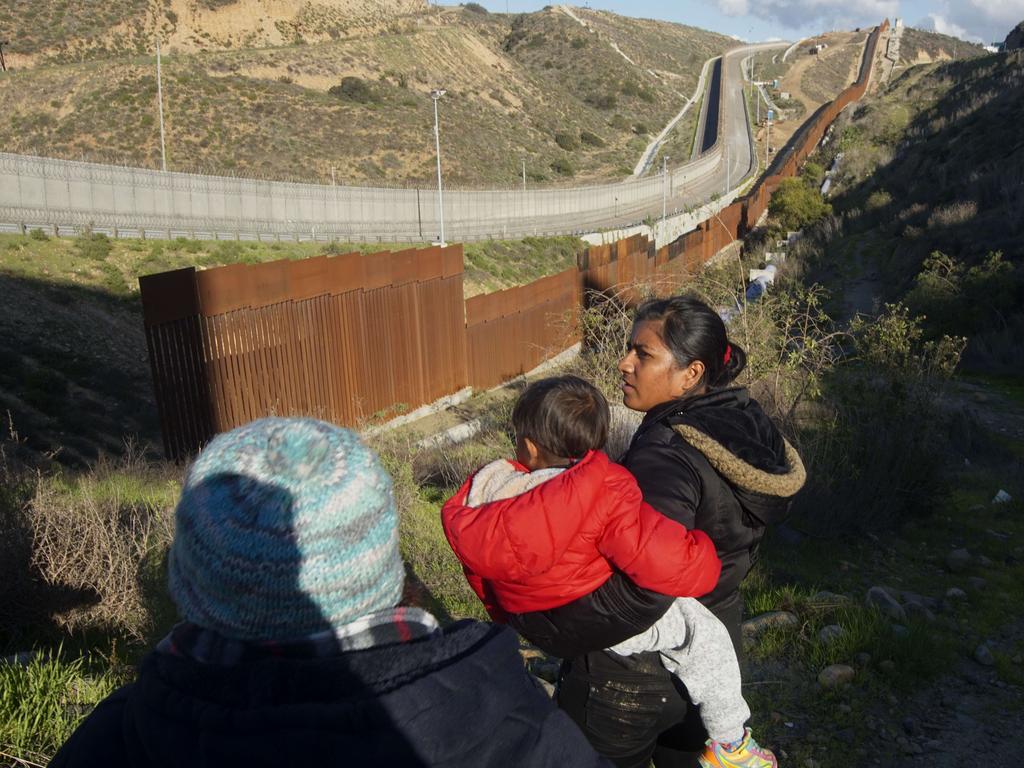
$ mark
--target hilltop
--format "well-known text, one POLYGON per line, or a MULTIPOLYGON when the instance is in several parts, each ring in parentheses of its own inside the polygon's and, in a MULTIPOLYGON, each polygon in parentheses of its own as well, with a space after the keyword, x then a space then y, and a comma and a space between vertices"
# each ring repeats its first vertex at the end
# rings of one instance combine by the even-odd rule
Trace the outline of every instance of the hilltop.
MULTIPOLYGON (((692 95, 704 61, 736 44, 730 37, 681 25, 620 17, 606 13, 556 7, 525 15, 489 14, 473 7, 423 9, 415 2, 386 4, 379 17, 344 16, 345 6, 359 10, 375 4, 335 3, 313 24, 307 4, 285 38, 251 31, 255 16, 242 14, 244 0, 160 21, 164 45, 163 70, 169 168, 325 181, 334 176, 339 182, 430 183, 434 163, 432 87, 449 91, 440 105, 443 159, 447 181, 456 184, 519 184, 524 159, 529 183, 618 178, 629 174, 646 145, 692 95), (189 25, 210 23, 199 48, 189 25)), ((139 33, 122 44, 88 43, 87 28, 66 44, 81 61, 39 43, 34 65, 0 76, 0 108, 10 117, 0 128, 0 145, 6 150, 159 167, 155 64, 144 19, 124 0, 122 25, 139 23, 139 33)), ((32 10, 24 3, 14 7, 17 24, 27 24, 32 10)))

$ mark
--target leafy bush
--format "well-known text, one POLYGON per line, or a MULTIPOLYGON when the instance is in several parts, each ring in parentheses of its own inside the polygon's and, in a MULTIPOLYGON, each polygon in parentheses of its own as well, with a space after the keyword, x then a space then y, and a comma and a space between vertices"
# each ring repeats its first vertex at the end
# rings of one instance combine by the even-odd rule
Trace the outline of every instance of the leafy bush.
POLYGON ((599 136, 587 130, 583 130, 580 134, 580 142, 589 147, 599 148, 605 146, 606 142, 599 136))
POLYGON ((75 241, 75 248, 79 255, 85 258, 97 261, 103 261, 109 256, 111 249, 111 242, 107 235, 100 233, 87 232, 77 237, 75 241))
POLYGON ((470 2, 462 4, 463 10, 473 13, 484 15, 488 15, 489 13, 487 9, 478 3, 474 2, 470 2))
POLYGON ((616 108, 618 102, 616 96, 610 93, 604 94, 589 94, 584 100, 587 104, 597 109, 608 111, 616 108))
POLYGON ((347 76, 342 79, 341 83, 328 89, 328 93, 343 100, 359 103, 369 103, 377 100, 377 96, 371 85, 361 78, 354 76, 347 76))
POLYGON ((550 163, 550 168, 558 174, 564 176, 571 176, 575 175, 576 170, 570 159, 563 157, 559 157, 550 163))
POLYGON ((571 47, 578 50, 583 48, 588 45, 588 40, 584 37, 574 37, 571 43, 571 47))
POLYGON ((632 129, 634 133, 640 136, 646 135, 650 133, 649 128, 646 123, 640 122, 635 124, 634 124, 632 129))
POLYGON ((797 178, 783 179, 771 199, 769 206, 769 212, 775 219, 778 226, 784 231, 801 229, 831 213, 832 206, 823 201, 817 190, 809 186, 804 180, 797 178))
POLYGON ((580 143, 576 136, 572 133, 564 132, 557 132, 554 137, 556 144, 565 151, 574 151, 580 147, 580 143))
POLYGON ((32 240, 41 241, 47 241, 51 238, 41 229, 39 228, 35 228, 29 231, 29 236, 32 240))

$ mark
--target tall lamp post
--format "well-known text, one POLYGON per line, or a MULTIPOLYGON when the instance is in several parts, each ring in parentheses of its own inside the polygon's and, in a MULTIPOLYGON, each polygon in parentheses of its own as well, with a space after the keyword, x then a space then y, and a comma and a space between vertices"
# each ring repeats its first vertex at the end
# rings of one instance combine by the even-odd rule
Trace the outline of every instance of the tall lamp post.
POLYGON ((446 89, 435 89, 431 91, 431 96, 433 100, 435 123, 435 144, 436 150, 439 208, 440 234, 440 240, 439 245, 446 246, 444 224, 443 192, 442 181, 439 136, 438 100, 446 94, 446 89))
POLYGON ((166 173, 165 129, 164 126, 164 117, 162 91, 162 82, 161 63, 160 40, 158 35, 156 41, 157 78, 158 92, 159 125, 160 131, 161 163, 161 170, 166 173))

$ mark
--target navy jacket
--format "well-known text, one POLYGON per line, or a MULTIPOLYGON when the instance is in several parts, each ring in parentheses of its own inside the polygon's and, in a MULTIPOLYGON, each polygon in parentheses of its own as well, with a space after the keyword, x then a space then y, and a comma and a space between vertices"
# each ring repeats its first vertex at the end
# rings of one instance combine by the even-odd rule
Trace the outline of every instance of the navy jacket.
POLYGON ((564 768, 611 766, 596 754, 570 719, 555 707, 524 670, 513 632, 491 625, 466 620, 431 638, 348 653, 327 659, 269 659, 233 667, 206 664, 162 653, 151 653, 142 662, 137 681, 110 695, 82 724, 50 764, 55 768, 139 768, 236 766, 276 768, 322 766, 548 766, 564 768))

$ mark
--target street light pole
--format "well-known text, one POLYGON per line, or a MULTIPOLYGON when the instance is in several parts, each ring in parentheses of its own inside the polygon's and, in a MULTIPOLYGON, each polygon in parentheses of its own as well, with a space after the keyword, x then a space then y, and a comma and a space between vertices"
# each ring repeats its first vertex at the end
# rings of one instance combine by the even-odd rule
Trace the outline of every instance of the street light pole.
POLYGON ((158 35, 156 42, 157 73, 158 95, 159 117, 161 155, 161 171, 166 172, 166 163, 165 134, 162 89, 161 57, 160 48, 160 40, 158 35))
POLYGON ((439 208, 440 234, 440 240, 439 245, 446 246, 445 238, 444 221, 443 190, 442 183, 441 162, 439 136, 438 100, 447 93, 445 89, 435 89, 431 91, 431 96, 433 100, 435 123, 435 146, 436 150, 439 208))
POLYGON ((667 166, 668 156, 663 156, 663 200, 662 223, 664 224, 666 218, 667 208, 667 166))

